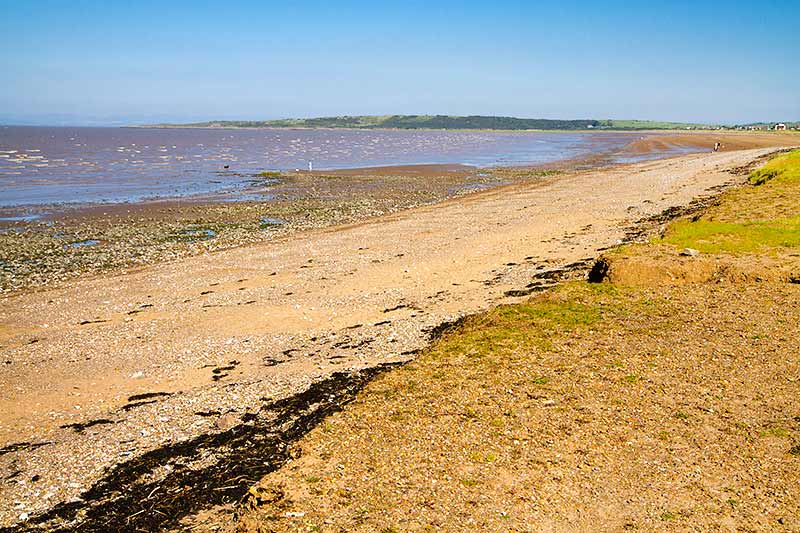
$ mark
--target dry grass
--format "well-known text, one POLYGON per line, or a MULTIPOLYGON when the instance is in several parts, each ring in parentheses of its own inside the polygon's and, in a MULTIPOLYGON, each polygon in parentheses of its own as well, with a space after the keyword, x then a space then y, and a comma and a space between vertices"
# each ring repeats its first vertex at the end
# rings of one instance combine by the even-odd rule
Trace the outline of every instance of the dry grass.
POLYGON ((261 483, 284 494, 279 502, 254 508, 240 523, 241 530, 408 531, 473 529, 499 531, 661 529, 667 527, 725 528, 746 523, 757 529, 797 524, 800 502, 793 488, 800 479, 800 465, 790 451, 800 440, 800 407, 797 402, 800 347, 796 324, 800 323, 799 286, 741 287, 742 293, 705 285, 666 289, 626 289, 577 283, 515 307, 501 308, 475 319, 438 342, 413 363, 372 383, 353 405, 312 432, 302 443, 302 456, 261 483))

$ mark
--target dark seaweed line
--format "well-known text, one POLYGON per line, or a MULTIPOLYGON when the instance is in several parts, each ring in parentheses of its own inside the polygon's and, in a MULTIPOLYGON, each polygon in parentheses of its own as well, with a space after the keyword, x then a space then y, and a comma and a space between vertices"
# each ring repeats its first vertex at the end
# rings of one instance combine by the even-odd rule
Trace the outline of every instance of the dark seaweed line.
POLYGON ((328 416, 341 410, 373 378, 399 364, 389 363, 351 373, 339 372, 314 384, 305 391, 288 398, 264 404, 257 414, 246 415, 242 424, 222 433, 201 435, 191 440, 158 448, 114 467, 75 502, 62 503, 20 525, 0 528, 0 533, 16 533, 24 531, 50 531, 54 532, 155 531, 180 527, 179 522, 185 517, 214 506, 241 502, 254 482, 283 465, 290 457, 290 446, 328 416), (168 465, 173 470, 161 480, 149 481, 147 476, 168 465), (199 468, 195 464, 207 462, 210 455, 212 464, 199 468))
MULTIPOLYGON (((654 235, 662 236, 666 225, 674 220, 691 216, 698 217, 709 208, 719 203, 721 194, 736 185, 733 181, 712 187, 708 190, 709 194, 695 198, 688 205, 668 207, 660 212, 637 220, 628 227, 620 244, 598 249, 599 253, 622 245, 645 242, 654 235)), ((522 289, 514 289, 504 292, 505 296, 516 297, 527 296, 548 289, 567 279, 576 279, 582 275, 590 282, 595 283, 602 282, 608 270, 608 264, 602 257, 598 258, 590 257, 558 268, 545 270, 533 276, 534 281, 522 289)), ((779 150, 760 157, 743 167, 728 171, 734 175, 745 174, 774 155, 782 153, 786 150, 779 150)))

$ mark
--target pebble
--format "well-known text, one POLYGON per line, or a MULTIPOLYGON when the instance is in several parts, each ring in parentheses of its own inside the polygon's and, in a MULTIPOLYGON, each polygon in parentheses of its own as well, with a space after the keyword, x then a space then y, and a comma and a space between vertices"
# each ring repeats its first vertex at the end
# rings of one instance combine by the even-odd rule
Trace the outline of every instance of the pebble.
POLYGON ((231 413, 229 413, 220 417, 214 422, 214 426, 219 430, 224 431, 229 429, 235 426, 238 422, 239 418, 231 413))

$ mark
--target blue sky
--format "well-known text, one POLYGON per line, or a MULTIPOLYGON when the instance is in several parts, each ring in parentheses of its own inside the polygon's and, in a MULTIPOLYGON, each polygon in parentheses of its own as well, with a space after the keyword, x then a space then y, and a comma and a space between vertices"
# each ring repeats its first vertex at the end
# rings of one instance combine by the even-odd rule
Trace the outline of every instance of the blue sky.
POLYGON ((800 120, 800 4, 797 0, 725 1, 569 1, 481 2, 461 1, 350 2, 188 1, 161 2, 0 0, 0 122, 77 123, 131 123, 217 119, 258 119, 349 114, 484 114, 555 118, 629 118, 733 123, 766 120, 800 120))

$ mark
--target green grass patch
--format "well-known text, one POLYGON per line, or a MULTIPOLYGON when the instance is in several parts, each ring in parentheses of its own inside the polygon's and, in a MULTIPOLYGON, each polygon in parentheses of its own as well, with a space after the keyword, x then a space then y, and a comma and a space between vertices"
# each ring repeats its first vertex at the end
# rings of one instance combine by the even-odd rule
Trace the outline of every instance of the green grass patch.
POLYGON ((593 324, 601 319, 600 310, 595 307, 572 301, 559 302, 543 301, 544 302, 529 303, 511 306, 505 306, 498 309, 499 321, 501 323, 524 325, 540 325, 546 327, 554 327, 574 328, 593 324))
POLYGON ((753 185, 758 186, 763 185, 774 180, 781 182, 800 182, 800 150, 797 150, 778 156, 772 159, 765 165, 761 168, 751 173, 748 180, 753 185))
POLYGON ((554 350, 553 339, 569 331, 590 326, 602 320, 604 312, 614 305, 601 302, 594 287, 575 284, 557 289, 551 294, 519 304, 502 306, 470 320, 456 332, 446 336, 435 344, 430 354, 434 359, 460 355, 466 357, 481 365, 492 364, 497 356, 505 356, 517 350, 535 348, 545 351, 554 350), (583 303, 581 299, 592 303, 583 303))
POLYGON ((792 218, 767 221, 757 221, 737 223, 700 220, 694 222, 688 221, 679 221, 672 224, 661 242, 681 248, 690 247, 705 253, 751 253, 767 251, 772 248, 800 248, 800 216, 792 218))
POLYGON ((256 177, 269 178, 277 178, 281 177, 281 172, 279 171, 263 171, 257 174, 256 173, 256 177))
POLYGON ((773 436, 771 437, 785 438, 789 436, 789 432, 785 428, 777 427, 773 427, 760 432, 760 436, 767 437, 773 436))
POLYGON ((740 188, 725 194, 720 203, 698 219, 676 221, 669 226, 664 237, 656 242, 672 245, 678 248, 694 248, 704 253, 715 254, 723 253, 738 254, 766 253, 800 247, 800 205, 796 200, 800 191, 800 149, 772 158, 766 165, 750 174, 749 182, 753 187, 740 188))
POLYGON ((779 175, 780 175, 780 171, 776 169, 760 169, 750 174, 748 181, 751 185, 758 186, 762 185, 766 183, 779 175))

